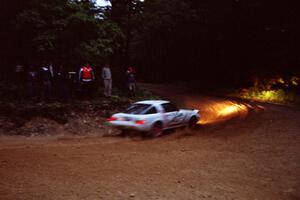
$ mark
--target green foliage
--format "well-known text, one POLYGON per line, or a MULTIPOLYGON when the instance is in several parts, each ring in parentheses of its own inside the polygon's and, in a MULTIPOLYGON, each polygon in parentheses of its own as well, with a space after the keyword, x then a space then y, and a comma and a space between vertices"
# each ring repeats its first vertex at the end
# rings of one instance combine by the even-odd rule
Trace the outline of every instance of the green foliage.
POLYGON ((0 39, 3 44, 0 48, 0 52, 6 52, 3 56, 4 63, 12 67, 19 62, 25 65, 40 65, 45 62, 52 62, 57 65, 61 64, 69 68, 75 69, 87 62, 98 66, 111 56, 120 46, 120 42, 124 37, 119 27, 113 22, 104 19, 98 16, 103 11, 96 7, 94 1, 47 0, 43 1, 33 0, 28 0, 21 4, 19 0, 13 0, 5 2, 6 7, 0 7, 0 14, 7 9, 12 10, 14 4, 19 6, 16 12, 6 13, 11 16, 5 16, 9 22, 0 25, 1 34, 0 39), (1 37, 3 33, 2 30, 6 30, 8 37, 1 37))
MULTIPOLYGON (((230 1, 170 0, 110 0, 111 7, 101 8, 97 7, 94 0, 2 0, 0 8, 0 67, 7 66, 11 68, 18 63, 26 65, 40 65, 44 62, 52 62, 56 64, 75 69, 87 62, 97 67, 107 60, 112 61, 114 77, 122 77, 125 69, 128 65, 133 65, 136 69, 139 78, 150 81, 194 81, 198 84, 209 83, 218 87, 229 83, 233 86, 249 83, 248 78, 254 73, 269 74, 273 71, 291 73, 299 70, 298 56, 294 48, 297 46, 294 40, 298 34, 291 20, 295 12, 293 6, 282 3, 274 3, 270 4, 261 0, 230 1)), ((12 70, 5 67, 7 71, 12 70)))
POLYGON ((98 38, 95 39, 85 43, 82 43, 81 47, 83 55, 84 55, 87 60, 96 60, 97 58, 103 60, 107 58, 113 54, 116 49, 120 48, 120 44, 115 41, 122 39, 124 37, 121 31, 118 26, 115 25, 117 24, 107 22, 103 22, 97 27, 98 31, 98 38))
POLYGON ((241 95, 242 98, 260 101, 265 102, 274 102, 281 103, 290 102, 294 101, 294 98, 283 90, 282 89, 276 90, 263 90, 261 91, 255 88, 251 88, 246 91, 244 91, 241 95))
POLYGON ((158 100, 162 98, 158 96, 147 90, 139 89, 138 91, 137 89, 137 93, 136 96, 134 100, 136 101, 145 100, 158 100))
POLYGON ((297 91, 299 91, 299 87, 300 79, 297 77, 293 76, 291 77, 286 79, 280 78, 266 79, 258 81, 257 78, 254 82, 254 86, 246 89, 242 89, 238 94, 239 97, 251 100, 262 101, 262 102, 285 103, 300 103, 300 97, 298 93, 297 95, 297 91))

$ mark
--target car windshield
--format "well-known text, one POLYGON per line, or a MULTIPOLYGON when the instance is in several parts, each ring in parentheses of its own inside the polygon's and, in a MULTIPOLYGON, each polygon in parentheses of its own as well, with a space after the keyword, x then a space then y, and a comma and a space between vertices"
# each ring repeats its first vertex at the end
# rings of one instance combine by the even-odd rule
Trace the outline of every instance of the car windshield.
POLYGON ((144 114, 151 105, 149 104, 133 104, 127 108, 125 112, 127 114, 144 114))

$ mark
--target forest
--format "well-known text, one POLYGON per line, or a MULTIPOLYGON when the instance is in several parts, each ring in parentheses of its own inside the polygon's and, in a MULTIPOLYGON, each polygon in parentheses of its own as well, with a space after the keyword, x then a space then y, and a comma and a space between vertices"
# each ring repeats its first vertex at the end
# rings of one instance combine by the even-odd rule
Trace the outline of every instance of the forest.
POLYGON ((272 0, 0 0, 0 200, 66 200, 124 199, 131 200, 147 199, 256 200, 300 200, 300 8, 297 1, 272 0))
POLYGON ((110 6, 100 7, 92 0, 2 0, 0 4, 0 55, 1 79, 12 79, 16 64, 39 66, 45 63, 50 62, 68 69, 76 70, 81 66, 88 62, 99 71, 105 62, 111 63, 116 82, 128 65, 135 66, 139 80, 151 82, 188 82, 198 85, 209 85, 213 87, 241 87, 250 85, 254 77, 286 77, 298 75, 300 67, 299 44, 298 37, 299 33, 297 6, 288 1, 234 0, 225 1, 215 0, 110 0, 110 6))

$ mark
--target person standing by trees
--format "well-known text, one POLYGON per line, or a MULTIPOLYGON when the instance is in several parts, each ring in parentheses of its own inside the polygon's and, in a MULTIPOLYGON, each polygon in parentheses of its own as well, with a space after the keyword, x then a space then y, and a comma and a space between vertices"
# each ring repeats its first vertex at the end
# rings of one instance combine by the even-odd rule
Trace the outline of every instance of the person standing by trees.
POLYGON ((104 67, 102 69, 102 78, 104 82, 104 95, 105 97, 109 97, 111 96, 112 84, 112 76, 110 68, 110 66, 107 62, 104 67))
POLYGON ((80 68, 79 75, 79 79, 82 89, 82 93, 83 91, 84 96, 90 96, 90 98, 93 94, 93 85, 95 78, 94 72, 92 66, 91 68, 90 64, 86 64, 86 65, 80 68))
POLYGON ((73 71, 68 71, 67 74, 67 85, 68 97, 72 97, 71 98, 75 97, 75 94, 77 89, 76 89, 78 85, 78 81, 79 81, 77 77, 78 77, 77 72, 73 71))
POLYGON ((51 77, 54 78, 54 71, 52 61, 49 65, 49 67, 48 67, 50 71, 51 77))
POLYGON ((36 98, 38 94, 38 73, 32 65, 30 65, 27 73, 27 82, 28 92, 28 96, 33 99, 34 98, 36 98))
POLYGON ((136 88, 136 82, 135 80, 133 67, 129 66, 126 72, 127 84, 128 89, 131 96, 135 96, 136 88))
POLYGON ((20 64, 17 64, 15 68, 15 81, 17 88, 19 100, 21 100, 23 96, 22 93, 23 95, 23 89, 25 74, 24 75, 25 69, 24 71, 24 66, 20 64))
POLYGON ((67 75, 65 70, 63 66, 61 64, 58 68, 58 69, 54 76, 55 80, 56 95, 59 100, 64 101, 67 99, 69 93, 67 87, 68 83, 67 82, 67 75))
POLYGON ((40 72, 40 76, 42 84, 41 98, 44 100, 50 100, 52 97, 52 76, 48 65, 41 67, 40 72))
POLYGON ((19 86, 23 84, 24 77, 24 73, 25 69, 24 71, 24 66, 19 64, 17 64, 15 69, 16 75, 16 82, 18 86, 19 86))

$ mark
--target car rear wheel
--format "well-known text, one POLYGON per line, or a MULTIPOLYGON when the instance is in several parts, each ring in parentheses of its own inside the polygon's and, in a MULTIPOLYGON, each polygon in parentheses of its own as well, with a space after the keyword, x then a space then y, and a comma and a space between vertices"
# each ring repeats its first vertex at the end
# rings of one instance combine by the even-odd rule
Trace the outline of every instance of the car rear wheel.
POLYGON ((149 136, 153 137, 157 137, 162 135, 163 132, 162 125, 160 122, 156 122, 152 127, 149 133, 149 136))

